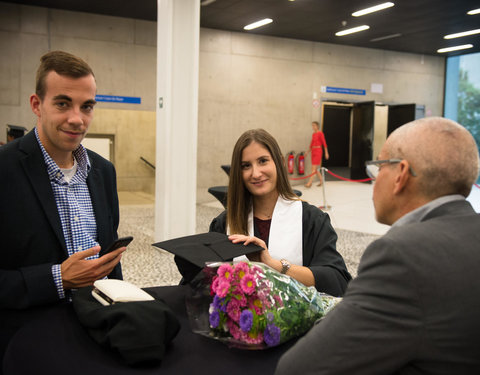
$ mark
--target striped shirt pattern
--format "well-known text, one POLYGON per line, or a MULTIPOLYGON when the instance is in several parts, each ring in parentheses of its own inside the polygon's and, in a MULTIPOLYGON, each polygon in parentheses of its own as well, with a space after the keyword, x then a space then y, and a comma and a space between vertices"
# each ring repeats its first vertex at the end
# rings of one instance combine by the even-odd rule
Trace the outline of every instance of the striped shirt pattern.
MULTIPOLYGON (((37 128, 35 128, 35 134, 44 158, 61 222, 68 254, 70 256, 79 251, 85 250, 98 245, 97 238, 97 227, 91 199, 86 180, 91 167, 89 159, 85 149, 81 144, 73 153, 78 165, 77 171, 69 183, 66 181, 63 173, 44 148, 39 138, 37 128)), ((63 287, 60 264, 52 265, 52 274, 57 288, 58 294, 61 299, 65 298, 65 291, 63 287)), ((85 259, 93 259, 98 258, 98 253, 97 255, 85 259)))

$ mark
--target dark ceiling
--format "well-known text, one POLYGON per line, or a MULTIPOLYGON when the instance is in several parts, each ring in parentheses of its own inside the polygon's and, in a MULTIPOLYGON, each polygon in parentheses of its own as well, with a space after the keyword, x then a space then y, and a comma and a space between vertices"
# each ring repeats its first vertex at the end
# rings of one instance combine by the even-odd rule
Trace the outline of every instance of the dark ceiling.
MULTIPOLYGON (((450 56, 462 54, 480 52, 480 34, 449 40, 443 39, 444 35, 480 28, 480 14, 467 16, 467 11, 480 7, 480 0, 391 0, 396 6, 373 14, 357 17, 350 15, 355 11, 381 3, 385 0, 201 0, 201 27, 329 43, 440 56, 450 56), (370 29, 359 33, 341 37, 334 36, 336 31, 366 24, 370 29), (273 23, 252 31, 244 31, 243 26, 263 18, 273 18, 273 23), (436 49, 463 44, 474 44, 473 48, 462 51, 438 54, 436 49), (394 35, 398 36, 375 41, 375 40, 394 35), (346 27, 341 25, 346 22, 346 27)), ((16 0, 11 2, 45 7, 156 21, 158 0, 16 0)))

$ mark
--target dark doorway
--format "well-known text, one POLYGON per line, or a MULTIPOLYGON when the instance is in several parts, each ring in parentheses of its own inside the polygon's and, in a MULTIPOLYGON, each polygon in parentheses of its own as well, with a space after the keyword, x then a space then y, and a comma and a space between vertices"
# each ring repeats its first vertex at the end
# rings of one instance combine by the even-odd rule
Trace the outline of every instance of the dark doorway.
POLYGON ((349 167, 350 139, 351 106, 332 105, 324 104, 323 107, 323 118, 322 122, 323 126, 323 130, 328 147, 330 159, 323 162, 326 167, 349 167))
POLYGON ((350 173, 352 179, 363 179, 368 177, 365 171, 365 162, 372 159, 373 147, 374 114, 375 103, 373 101, 367 102, 355 103, 353 109, 352 136, 351 168, 350 173))
POLYGON ((415 120, 416 116, 416 104, 402 104, 400 105, 389 105, 388 112, 388 119, 387 136, 389 135, 396 129, 402 125, 415 120))

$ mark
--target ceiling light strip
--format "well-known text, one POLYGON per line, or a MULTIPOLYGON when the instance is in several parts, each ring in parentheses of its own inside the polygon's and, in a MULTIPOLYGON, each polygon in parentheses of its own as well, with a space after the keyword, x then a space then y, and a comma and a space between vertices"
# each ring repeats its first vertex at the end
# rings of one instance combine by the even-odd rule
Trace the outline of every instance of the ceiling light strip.
POLYGON ((247 30, 251 30, 268 24, 273 22, 273 20, 269 18, 265 18, 265 19, 260 20, 245 26, 244 29, 247 30))
POLYGON ((402 34, 401 33, 398 33, 394 34, 388 35, 381 37, 375 38, 370 40, 370 42, 375 42, 389 39, 396 38, 402 36, 402 34))
POLYGON ((462 45, 450 47, 439 49, 438 48, 437 53, 444 53, 449 52, 466 49, 471 48, 474 46, 471 44, 464 44, 466 45, 462 45))
POLYGON ((368 25, 363 25, 361 26, 356 27, 349 29, 343 30, 335 33, 336 36, 342 36, 358 32, 366 30, 370 28, 368 25))
POLYGON ((444 36, 444 39, 450 39, 462 37, 471 35, 478 34, 480 33, 480 29, 476 29, 474 30, 473 30, 457 33, 444 36))
POLYGON ((361 16, 375 12, 392 7, 395 5, 395 4, 391 2, 387 2, 378 5, 361 10, 352 13, 352 16, 357 17, 361 16))
POLYGON ((476 9, 474 9, 467 12, 468 15, 473 15, 480 14, 480 8, 476 9))

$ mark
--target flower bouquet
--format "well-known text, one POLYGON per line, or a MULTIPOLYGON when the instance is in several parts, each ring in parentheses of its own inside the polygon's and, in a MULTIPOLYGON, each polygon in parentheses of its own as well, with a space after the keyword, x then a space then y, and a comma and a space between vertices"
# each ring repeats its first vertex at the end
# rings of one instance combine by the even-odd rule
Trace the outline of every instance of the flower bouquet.
POLYGON ((194 332, 222 341, 230 346, 245 349, 262 349, 275 346, 305 333, 320 319, 342 299, 320 293, 313 287, 308 287, 292 278, 277 271, 262 263, 240 261, 242 262, 211 263, 207 265, 193 283, 193 294, 186 301, 188 315, 194 332))

